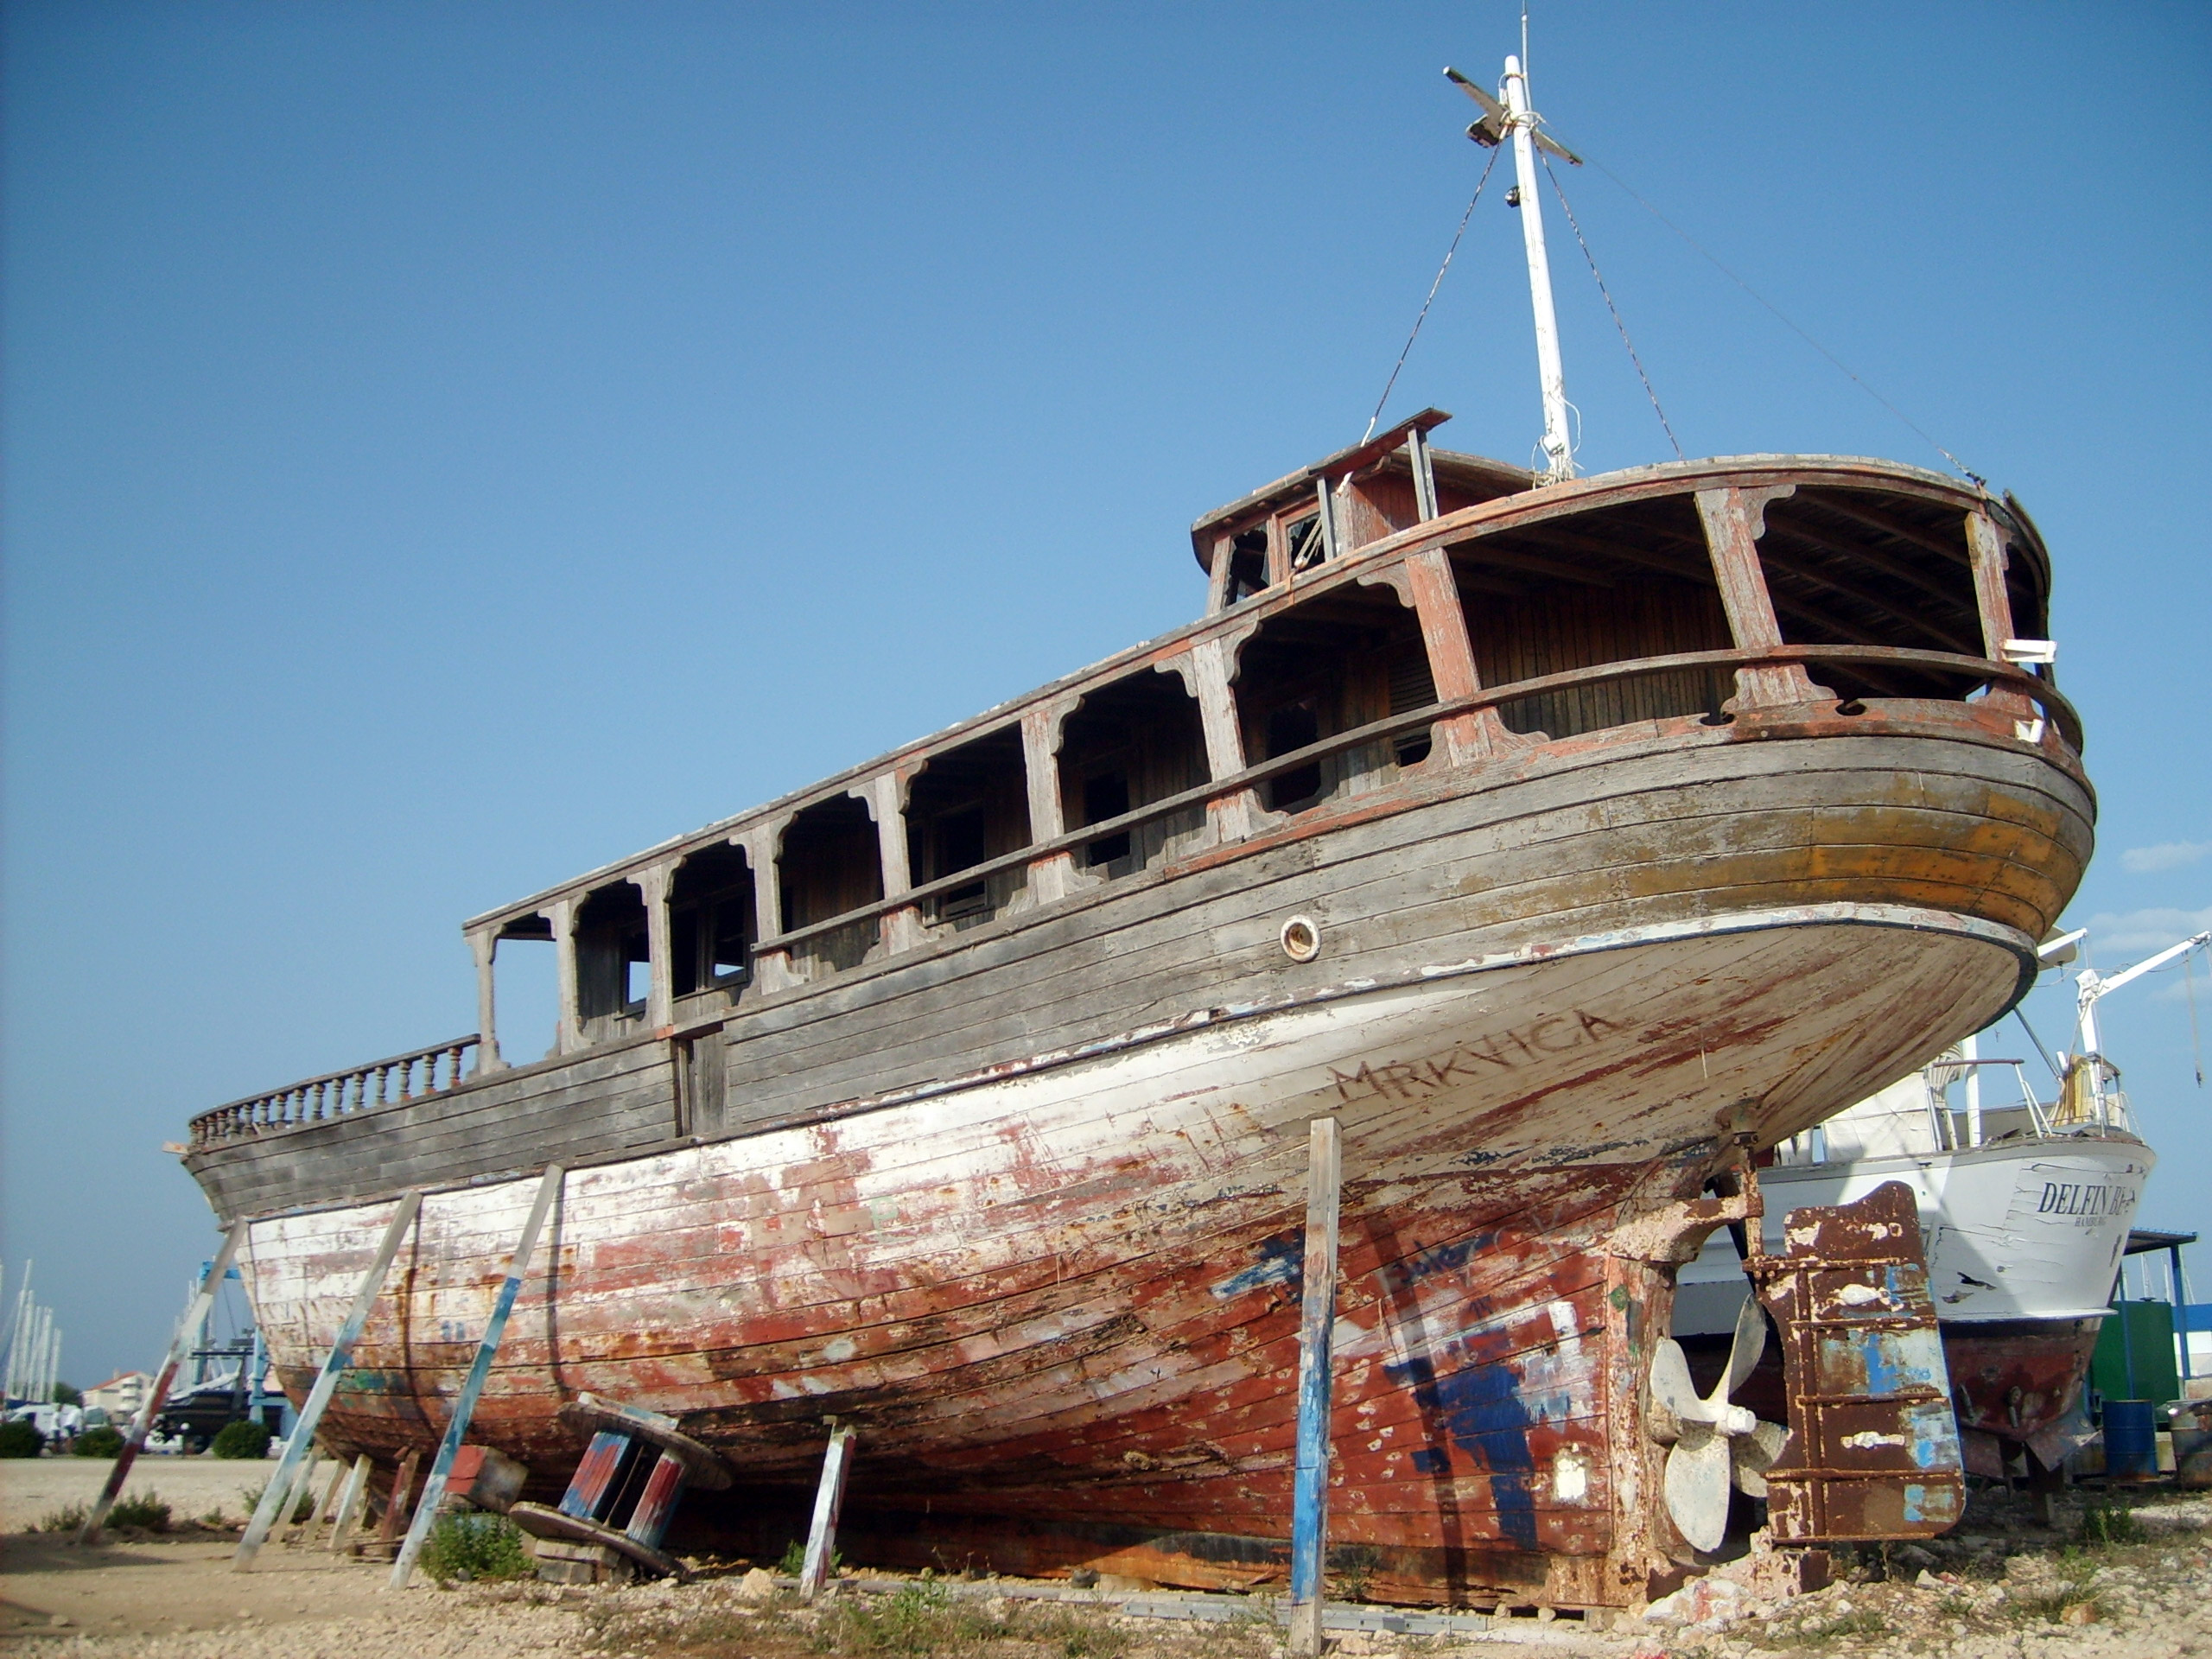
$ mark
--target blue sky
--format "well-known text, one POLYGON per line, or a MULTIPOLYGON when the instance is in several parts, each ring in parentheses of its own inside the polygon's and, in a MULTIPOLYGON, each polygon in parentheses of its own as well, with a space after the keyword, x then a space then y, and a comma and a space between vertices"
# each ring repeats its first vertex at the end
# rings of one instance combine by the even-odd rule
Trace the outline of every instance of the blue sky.
MULTIPOLYGON (((0 365, 4 566, 4 1260, 35 1255, 78 1382, 154 1360, 212 1230, 199 1192, 161 1148, 197 1109, 263 1087, 469 1030, 474 1005, 460 918, 804 783, 1192 617, 1204 600, 1184 531, 1193 516, 1358 436, 1480 168, 1445 61, 1491 81, 1519 27, 1508 3, 1185 7, 17 3, 5 10, 0 365)), ((1539 4, 1530 67, 1541 110, 1978 471, 2022 497, 2055 550, 2060 680, 2088 720, 2103 846, 2075 907, 2107 969, 2212 919, 2212 801, 2205 688, 2212 13, 2198 6, 1539 4)), ((1684 448, 1940 457, 1601 175, 1565 182, 1684 448)), ((1500 190, 1480 206, 1391 406, 1454 410, 1447 446, 1522 460, 1541 429, 1516 231, 1500 190)), ((2145 1220, 2212 1231, 2212 1142, 2177 976, 2108 1001, 2105 1032, 2163 1157, 2145 1220)), ((1568 377, 1590 470, 1669 454, 1571 239, 1551 220, 1568 377)), ((501 1021, 512 1052, 544 1042, 550 991, 539 983, 501 1021)), ((2059 1042, 2064 993, 2042 990, 2031 1015, 2059 1042)))

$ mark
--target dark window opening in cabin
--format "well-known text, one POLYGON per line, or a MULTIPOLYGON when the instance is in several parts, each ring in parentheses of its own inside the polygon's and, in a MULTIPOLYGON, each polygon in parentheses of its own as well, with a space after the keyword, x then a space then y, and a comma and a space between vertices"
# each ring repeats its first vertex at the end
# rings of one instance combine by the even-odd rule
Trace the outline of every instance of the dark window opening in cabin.
MULTIPOLYGON (((1131 810, 1127 777, 1120 771, 1100 772, 1085 779, 1083 787, 1083 825, 1108 822, 1131 810)), ((1127 830, 1087 842, 1084 864, 1094 868, 1128 857, 1131 848, 1131 836, 1127 830)))
MULTIPOLYGON (((923 887, 1017 852, 1032 844, 1026 764, 1019 726, 1008 726, 933 756, 909 785, 905 816, 910 874, 914 885, 923 887)), ((925 920, 959 927, 972 926, 995 916, 1026 887, 1027 868, 1018 863, 938 893, 922 903, 925 920)))
MULTIPOLYGON (((1436 704, 1438 699, 1424 642, 1415 639, 1397 650, 1387 665, 1389 714, 1393 717, 1436 704)), ((1411 767, 1427 760, 1432 750, 1431 733, 1424 729, 1398 736, 1394 742, 1395 757, 1400 767, 1411 767)))
POLYGON ((679 865, 671 883, 669 898, 672 993, 679 1000, 717 988, 732 990, 749 979, 751 947, 757 933, 752 877, 744 850, 728 843, 700 849, 679 865))
MULTIPOLYGON (((1209 776, 1198 709, 1181 675, 1144 669, 1089 693, 1063 724, 1058 757, 1059 794, 1071 830, 1078 830, 1205 785, 1209 776)), ((1205 808, 1197 804, 1084 843, 1075 861, 1084 870, 1113 879, 1153 866, 1197 845, 1205 829, 1205 808)))
POLYGON ((1316 512, 1305 518, 1286 523, 1284 528, 1289 567, 1295 571, 1307 570, 1321 563, 1327 556, 1327 542, 1322 534, 1319 513, 1316 512))
MULTIPOLYGON (((1271 760, 1434 701, 1433 680, 1417 616, 1387 584, 1336 587, 1271 616, 1245 642, 1238 656, 1235 694, 1248 760, 1271 760)), ((1338 796, 1382 787, 1401 765, 1413 765, 1427 753, 1427 734, 1422 730, 1402 739, 1380 739, 1338 750, 1268 781, 1260 791, 1263 804, 1276 811, 1304 811, 1338 796)))
MULTIPOLYGON (((881 856, 876 826, 865 803, 848 794, 817 803, 797 813, 785 830, 777 865, 784 925, 787 933, 879 902, 883 897, 881 856)), ((876 944, 880 935, 876 917, 870 915, 801 941, 792 946, 793 964, 803 971, 836 971, 858 965, 876 944)))
MULTIPOLYGON (((1758 556, 1783 638, 1790 644, 1863 645, 1946 652, 1980 658, 1986 654, 1963 515, 1955 505, 1870 492, 1804 490, 1767 505, 1758 556)), ((1812 681, 1832 689, 1840 699, 1897 698, 1959 699, 1980 683, 1974 676, 1887 664, 1819 664, 1806 670, 1812 681)), ((2017 632, 2039 638, 2043 611, 2031 553, 2017 549, 2007 572, 2017 632)))
POLYGON ((643 1014, 650 987, 649 934, 645 907, 640 888, 626 879, 589 893, 577 912, 575 925, 575 967, 578 1014, 585 1021, 587 1036, 595 1039, 610 1034, 615 1021, 643 1014))
MULTIPOLYGON (((1310 701, 1278 708, 1268 714, 1267 724, 1267 758, 1273 760, 1319 742, 1320 733, 1319 718, 1310 701)), ((1269 806, 1276 811, 1294 811, 1311 806, 1318 800, 1322 786, 1322 769, 1318 762, 1276 775, 1269 783, 1269 806)))
MULTIPOLYGON (((1686 495, 1627 504, 1463 543, 1450 552, 1482 684, 1491 689, 1573 670, 1679 653, 1730 648, 1732 640, 1694 501, 1686 495)), ((1713 714, 1734 691, 1733 675, 1724 670, 1677 670, 1507 701, 1498 707, 1502 723, 1515 733, 1556 739, 1640 722, 1713 714)))
POLYGON ((1225 602, 1232 605, 1264 590, 1268 585, 1268 534, 1265 526, 1242 531, 1232 539, 1230 569, 1225 592, 1225 602))

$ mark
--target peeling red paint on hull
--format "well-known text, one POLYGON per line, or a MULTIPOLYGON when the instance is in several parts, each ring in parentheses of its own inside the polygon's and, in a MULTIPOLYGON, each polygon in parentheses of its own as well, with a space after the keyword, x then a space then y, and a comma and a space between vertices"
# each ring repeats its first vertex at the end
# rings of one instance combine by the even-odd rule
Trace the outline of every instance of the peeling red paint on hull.
MULTIPOLYGON (((1331 1529, 1340 1544, 1408 1552, 1414 1577, 1524 1582, 1535 1560, 1560 1605, 1621 1599, 1605 1574, 1638 1453, 1613 1444, 1665 1281, 1624 1294, 1605 1245, 1618 1222, 1695 1191, 1720 1151, 1715 1124, 1738 1102, 1764 1101, 1763 1139, 1786 1133, 1986 1017, 2012 993, 2018 946, 1966 925, 1953 930, 1787 925, 1470 973, 1190 1033, 1123 1055, 884 1109, 571 1173, 476 1419, 475 1435, 545 1471, 564 1473, 580 1450, 553 1414, 583 1389, 675 1414, 756 1484, 810 1481, 830 1412, 861 1427, 853 1503, 1009 1521, 1116 1524, 1268 1540, 1287 1532, 1304 1125, 1325 1111, 1344 1122, 1347 1181, 1331 1529), (1842 988, 1808 1013, 1801 988, 1812 976, 1842 988)), ((433 1193, 327 1423, 325 1438, 384 1453, 429 1442, 467 1363, 530 1184, 433 1193)), ((385 1214, 377 1205, 256 1222, 248 1248, 251 1288, 288 1388, 302 1389, 385 1214)))

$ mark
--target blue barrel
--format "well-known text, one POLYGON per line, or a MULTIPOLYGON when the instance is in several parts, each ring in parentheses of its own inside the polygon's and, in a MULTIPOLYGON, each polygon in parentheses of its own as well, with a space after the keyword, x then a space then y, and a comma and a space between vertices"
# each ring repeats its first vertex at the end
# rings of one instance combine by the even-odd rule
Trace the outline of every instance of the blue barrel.
POLYGON ((2108 1400, 2104 1402, 2102 1425, 2107 1478, 2154 1480, 2158 1471, 2153 1402, 2128 1400, 2108 1400))

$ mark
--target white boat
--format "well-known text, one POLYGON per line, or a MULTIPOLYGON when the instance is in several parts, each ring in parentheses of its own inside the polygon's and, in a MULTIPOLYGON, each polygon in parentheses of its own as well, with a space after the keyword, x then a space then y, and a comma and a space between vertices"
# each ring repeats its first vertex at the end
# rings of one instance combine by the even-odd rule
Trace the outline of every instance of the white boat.
MULTIPOLYGON (((2103 995, 2212 940, 2201 933, 2109 978, 2086 969, 2077 979, 2078 1052, 2061 1058, 2064 1079, 2053 1103, 2037 1099, 2023 1061, 1980 1054, 1986 1033, 1830 1119, 1779 1144, 1764 1172, 1766 1248, 1777 1249, 1790 1210, 1856 1201, 1886 1181, 1903 1181, 1916 1195, 1968 1471, 1996 1476, 2024 1451, 2031 1475, 2055 1469, 2081 1437, 2075 1409, 2143 1190, 2157 1157, 2139 1133, 2116 1067, 2100 1052, 2094 1007, 2103 995)), ((1726 1344, 1748 1290, 1733 1237, 1724 1230, 1680 1274, 1673 1329, 1694 1354, 1726 1344)), ((2044 945, 2046 961, 2069 961, 2078 931, 2044 945)))

